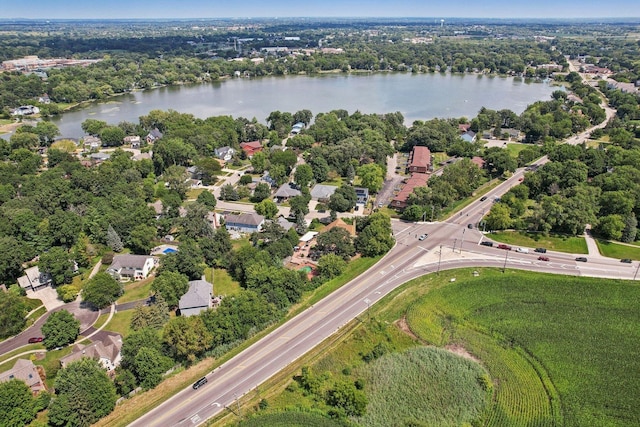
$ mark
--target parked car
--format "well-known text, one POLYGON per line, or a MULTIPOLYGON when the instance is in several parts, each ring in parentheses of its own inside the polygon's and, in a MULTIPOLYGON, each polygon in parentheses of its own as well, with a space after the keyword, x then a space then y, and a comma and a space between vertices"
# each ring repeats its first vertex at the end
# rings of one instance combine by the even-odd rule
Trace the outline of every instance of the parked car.
POLYGON ((540 253, 546 253, 548 249, 539 247, 534 250, 534 251, 540 253))
POLYGON ((587 258, 585 257, 578 257, 574 260, 576 261, 581 262, 587 262, 587 258))
POLYGON ((472 229, 474 228, 473 224, 469 223, 467 226, 468 229, 472 229))
POLYGON ((32 344, 35 343, 39 343, 43 341, 43 337, 32 337, 28 339, 28 343, 32 344))
POLYGON ((493 247, 493 242, 489 241, 482 241, 480 244, 484 246, 493 247))
POLYGON ((193 384, 193 389, 196 390, 200 387, 207 383, 208 381, 206 377, 202 377, 193 384))
POLYGON ((549 257, 545 256, 539 256, 538 259, 540 261, 549 261, 549 257))
POLYGON ((518 247, 517 249, 516 247, 516 252, 527 254, 529 253, 529 249, 527 248, 518 247))
POLYGON ((419 240, 422 241, 426 239, 428 235, 429 234, 423 234, 419 236, 419 240))
POLYGON ((499 244, 498 247, 500 249, 510 250, 513 249, 509 246, 505 244, 499 244))
POLYGON ((484 196, 480 198, 480 201, 484 201, 487 200, 487 196, 484 196))
POLYGON ((624 263, 632 263, 632 260, 627 258, 623 259, 621 259, 621 262, 624 263))

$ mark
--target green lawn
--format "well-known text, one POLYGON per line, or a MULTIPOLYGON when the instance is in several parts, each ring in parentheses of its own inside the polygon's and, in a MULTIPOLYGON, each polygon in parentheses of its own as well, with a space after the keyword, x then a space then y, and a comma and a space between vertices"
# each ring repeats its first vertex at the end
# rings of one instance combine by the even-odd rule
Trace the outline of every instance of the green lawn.
MULTIPOLYGON (((617 426, 640 425, 640 408, 635 402, 640 394, 640 360, 635 356, 640 335, 640 288, 633 282, 562 276, 509 271, 505 274, 493 269, 482 269, 478 278, 458 272, 456 283, 442 285, 418 301, 408 310, 407 319, 412 331, 427 341, 440 345, 455 343, 463 346, 482 361, 493 377, 496 388, 493 410, 486 425, 556 425, 575 426, 598 425, 617 426)), ((418 279, 414 286, 421 285, 418 279)))
POLYGON ((217 295, 231 296, 239 293, 241 289, 240 284, 231 277, 225 269, 217 269, 213 270, 210 268, 205 269, 205 275, 207 279, 214 285, 214 294, 217 295), (213 277, 210 276, 213 271, 213 277))
MULTIPOLYGON (((128 310, 115 313, 113 317, 109 323, 104 327, 104 330, 120 333, 124 338, 132 332, 129 326, 134 312, 134 310, 128 310)), ((97 324, 103 324, 108 317, 109 313, 101 315, 98 319, 97 324)))
POLYGON ((617 243, 613 242, 606 241, 601 239, 595 239, 599 250, 602 255, 607 257, 623 259, 624 258, 628 258, 634 260, 640 260, 640 247, 634 246, 630 246, 617 243))
POLYGON ((543 247, 549 250, 578 254, 588 254, 587 246, 583 237, 577 237, 553 234, 546 236, 541 233, 531 233, 516 231, 502 231, 500 232, 493 232, 486 235, 486 237, 497 242, 520 246, 535 248, 538 247, 543 247))
POLYGON ((517 158, 519 153, 526 148, 531 146, 530 144, 514 143, 508 143, 505 149, 509 154, 512 158, 517 158))
POLYGON ((149 297, 151 293, 151 285, 155 276, 139 281, 132 282, 124 285, 125 289, 125 293, 117 300, 117 303, 121 304, 126 302, 130 302, 149 297))
POLYGON ((434 152, 436 153, 431 153, 432 161, 434 167, 441 165, 439 164, 445 162, 450 156, 448 155, 444 152, 434 152))

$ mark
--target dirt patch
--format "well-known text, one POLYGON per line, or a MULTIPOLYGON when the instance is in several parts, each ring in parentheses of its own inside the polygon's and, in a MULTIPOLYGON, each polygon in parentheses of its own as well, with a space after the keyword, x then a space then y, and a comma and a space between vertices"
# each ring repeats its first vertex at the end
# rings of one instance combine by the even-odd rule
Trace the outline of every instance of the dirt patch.
POLYGON ((398 320, 394 323, 398 328, 413 339, 417 341, 419 341, 424 344, 424 341, 422 340, 416 335, 412 332, 406 320, 406 316, 404 316, 398 320))
POLYGON ((475 362, 480 363, 480 360, 475 357, 471 354, 463 347, 457 344, 451 344, 453 345, 449 345, 445 346, 445 349, 451 352, 467 359, 472 360, 475 362))
POLYGON ((3 125, 0 125, 0 133, 7 133, 15 131, 22 123, 16 122, 15 123, 11 123, 3 125))

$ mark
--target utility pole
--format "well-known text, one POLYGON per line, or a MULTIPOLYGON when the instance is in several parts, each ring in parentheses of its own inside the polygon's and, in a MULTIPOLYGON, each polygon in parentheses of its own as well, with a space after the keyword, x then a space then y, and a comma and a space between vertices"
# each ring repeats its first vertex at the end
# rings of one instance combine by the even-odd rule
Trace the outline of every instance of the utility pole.
POLYGON ((462 238, 460 248, 460 255, 462 252, 462 248, 464 241, 464 236, 466 229, 463 229, 462 238))
POLYGON ((370 323, 370 303, 371 301, 367 298, 366 297, 364 301, 367 305, 367 310, 368 320, 370 323))
POLYGON ((437 274, 439 274, 441 261, 442 255, 442 245, 440 245, 439 261, 438 263, 437 274))
POLYGON ((237 407, 237 411, 239 419, 240 418, 242 418, 240 410, 240 406, 238 397, 236 393, 234 393, 234 397, 236 401, 237 407))
POLYGON ((456 244, 457 242, 457 238, 455 238, 454 241, 453 249, 452 252, 455 253, 456 244))
POLYGON ((636 269, 633 279, 635 282, 638 272, 639 269, 640 271, 640 263, 639 263, 637 268, 636 269))

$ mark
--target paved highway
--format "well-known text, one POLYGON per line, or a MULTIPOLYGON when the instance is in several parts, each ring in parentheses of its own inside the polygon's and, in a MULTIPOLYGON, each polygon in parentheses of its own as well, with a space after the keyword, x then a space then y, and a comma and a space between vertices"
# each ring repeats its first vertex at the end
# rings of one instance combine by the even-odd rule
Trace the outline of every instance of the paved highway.
POLYGON ((394 221, 393 228, 397 244, 380 262, 363 274, 283 325, 207 376, 209 383, 197 390, 186 388, 130 425, 132 426, 188 426, 199 425, 228 407, 233 407, 238 399, 299 358, 366 310, 398 286, 424 274, 462 267, 485 266, 513 268, 560 274, 633 279, 636 272, 635 266, 600 257, 585 263, 575 261, 575 255, 548 252, 549 261, 539 261, 533 250, 527 254, 478 245, 484 237, 480 230, 468 228, 468 224, 475 224, 490 207, 494 199, 518 183, 524 171, 519 169, 510 179, 491 191, 485 201, 476 201, 444 223, 409 223, 394 221), (425 233, 429 235, 422 242, 418 237, 425 233))

